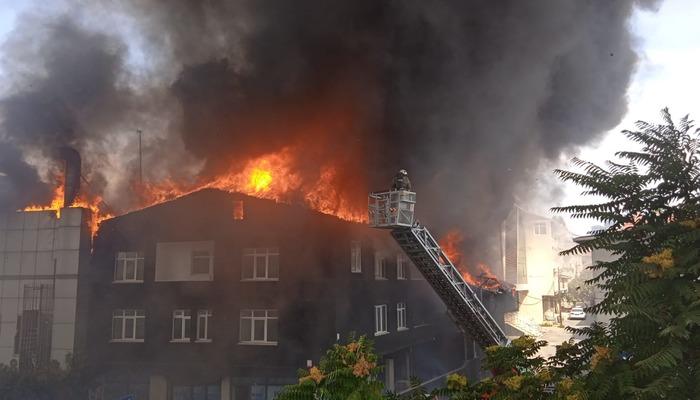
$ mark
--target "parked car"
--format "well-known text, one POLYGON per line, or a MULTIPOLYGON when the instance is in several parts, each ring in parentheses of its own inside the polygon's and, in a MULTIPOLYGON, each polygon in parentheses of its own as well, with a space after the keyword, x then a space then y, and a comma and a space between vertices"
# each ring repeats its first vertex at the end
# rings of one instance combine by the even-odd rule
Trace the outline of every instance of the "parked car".
POLYGON ((585 320, 586 318, 586 314, 583 309, 583 307, 573 307, 570 312, 568 318, 571 320, 585 320))

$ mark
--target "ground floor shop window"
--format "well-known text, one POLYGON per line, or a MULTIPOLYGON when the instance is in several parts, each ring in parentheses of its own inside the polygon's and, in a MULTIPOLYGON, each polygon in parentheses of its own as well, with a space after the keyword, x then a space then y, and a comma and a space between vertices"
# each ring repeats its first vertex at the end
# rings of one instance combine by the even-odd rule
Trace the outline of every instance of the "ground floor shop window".
POLYGON ((253 385, 251 386, 236 386, 235 391, 235 399, 248 400, 274 400, 275 396, 283 389, 283 385, 253 385))
POLYGON ((220 384, 213 384, 211 385, 176 385, 172 387, 172 391, 171 400, 221 400, 220 384))
POLYGON ((149 384, 145 382, 139 383, 132 382, 128 383, 124 382, 106 382, 92 391, 91 398, 98 400, 120 400, 124 399, 143 400, 148 400, 149 384))

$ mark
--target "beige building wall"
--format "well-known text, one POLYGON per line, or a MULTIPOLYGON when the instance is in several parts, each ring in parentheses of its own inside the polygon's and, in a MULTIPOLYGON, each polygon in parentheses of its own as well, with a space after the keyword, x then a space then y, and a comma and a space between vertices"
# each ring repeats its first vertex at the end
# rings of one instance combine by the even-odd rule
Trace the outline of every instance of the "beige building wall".
POLYGON ((81 244, 89 243, 89 232, 86 227, 89 211, 78 208, 61 209, 61 219, 52 211, 0 213, 0 363, 7 364, 20 361, 20 354, 26 355, 25 361, 37 362, 36 357, 63 362, 69 353, 73 353, 76 327, 78 272, 81 259, 81 244), (32 332, 34 326, 40 326, 32 332))
MULTIPOLYGON (((503 268, 504 273, 517 269, 518 282, 509 282, 516 285, 519 301, 518 318, 537 324, 544 322, 546 314, 549 319, 556 315, 553 306, 554 298, 559 290, 565 290, 567 281, 579 274, 589 263, 590 256, 562 256, 558 253, 574 246, 573 235, 568 231, 562 218, 550 218, 534 214, 515 206, 504 223, 502 232, 503 268)), ((510 276, 514 275, 511 271, 510 276)))

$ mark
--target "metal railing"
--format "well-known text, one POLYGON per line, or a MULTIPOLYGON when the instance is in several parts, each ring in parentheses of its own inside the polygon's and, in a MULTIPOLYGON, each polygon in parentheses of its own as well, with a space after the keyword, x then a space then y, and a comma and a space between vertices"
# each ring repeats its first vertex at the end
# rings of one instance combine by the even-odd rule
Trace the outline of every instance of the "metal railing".
POLYGON ((483 347, 494 345, 503 345, 508 342, 507 337, 476 295, 430 233, 426 227, 416 226, 411 228, 395 229, 391 231, 392 235, 443 301, 461 329, 470 334, 483 347))

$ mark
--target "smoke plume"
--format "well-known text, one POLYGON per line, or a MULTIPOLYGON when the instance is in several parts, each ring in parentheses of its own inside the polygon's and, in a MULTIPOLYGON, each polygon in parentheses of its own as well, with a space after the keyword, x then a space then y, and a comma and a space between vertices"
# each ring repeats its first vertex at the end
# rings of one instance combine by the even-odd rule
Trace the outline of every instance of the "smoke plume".
POLYGON ((2 167, 15 186, 0 186, 1 204, 40 195, 42 186, 15 151, 39 152, 49 158, 53 148, 70 144, 82 152, 87 180, 117 212, 139 205, 131 188, 137 173, 136 129, 143 130, 145 179, 154 183, 164 179, 204 181, 253 157, 289 148, 301 154, 294 165, 307 180, 318 180, 323 165, 335 165, 334 180, 343 197, 362 207, 367 191, 384 189, 397 169, 407 169, 418 192, 419 219, 439 229, 462 227, 473 246, 481 246, 498 226, 518 187, 528 183, 541 161, 555 159, 617 125, 626 110, 625 94, 637 61, 627 23, 635 7, 654 7, 654 1, 528 1, 506 0, 439 1, 311 0, 287 1, 130 1, 75 2, 59 15, 36 13, 22 17, 3 46, 5 74, 14 82, 0 103, 2 167))

